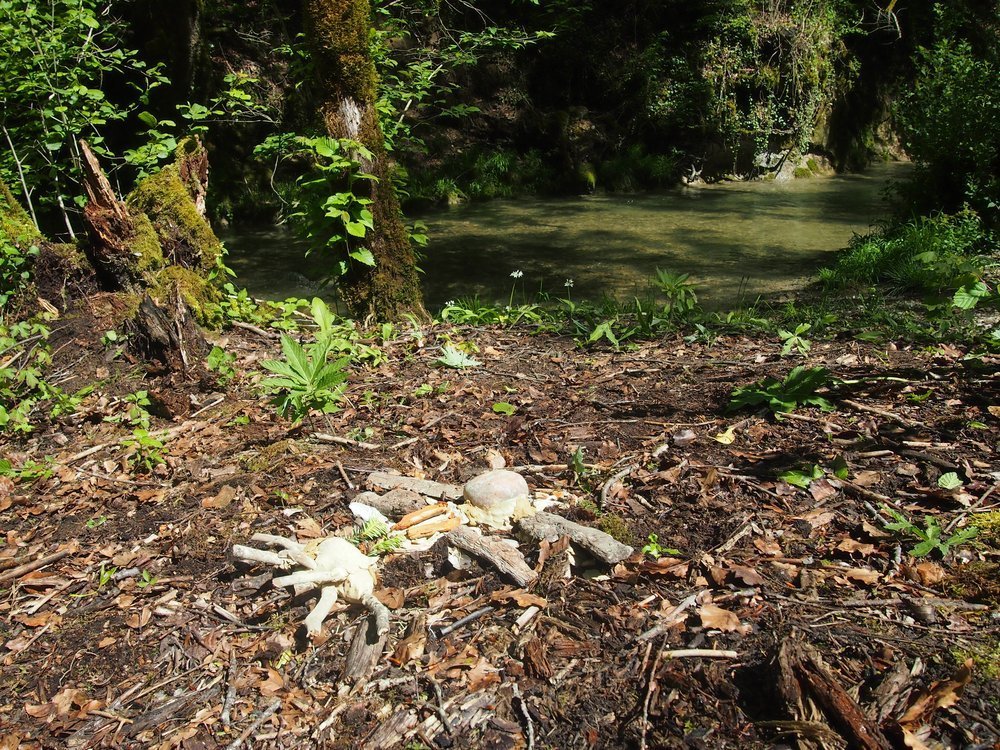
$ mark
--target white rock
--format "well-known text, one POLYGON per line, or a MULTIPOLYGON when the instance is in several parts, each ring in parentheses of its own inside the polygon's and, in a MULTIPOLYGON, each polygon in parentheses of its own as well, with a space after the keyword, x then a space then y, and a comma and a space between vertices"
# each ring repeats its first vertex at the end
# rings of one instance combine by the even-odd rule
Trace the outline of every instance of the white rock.
POLYGON ((463 494, 466 502, 465 511, 469 518, 477 523, 497 527, 507 527, 513 514, 529 505, 530 490, 524 478, 518 473, 503 469, 496 469, 477 476, 467 482, 464 487, 463 494))

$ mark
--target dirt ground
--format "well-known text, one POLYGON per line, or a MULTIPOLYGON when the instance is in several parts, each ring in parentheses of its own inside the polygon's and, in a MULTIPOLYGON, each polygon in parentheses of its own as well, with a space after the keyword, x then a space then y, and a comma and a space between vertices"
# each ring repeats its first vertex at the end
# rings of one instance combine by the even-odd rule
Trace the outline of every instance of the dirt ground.
POLYGON ((24 748, 766 748, 1000 748, 1000 522, 999 395, 996 359, 968 359, 956 348, 918 351, 845 340, 815 342, 807 357, 780 357, 780 342, 722 336, 711 345, 670 338, 622 351, 579 349, 570 339, 511 330, 440 327, 400 332, 384 346, 384 365, 352 368, 344 410, 294 426, 280 418, 255 386, 262 360, 278 354, 277 336, 233 328, 215 340, 236 356, 234 381, 152 374, 125 354, 112 360, 85 325, 56 326, 54 372, 63 389, 99 383, 77 413, 0 447, 13 464, 53 456, 51 476, 31 482, 0 478, 0 749, 24 748), (233 563, 230 549, 260 531, 311 539, 352 527, 348 504, 379 470, 456 485, 499 464, 519 470, 535 493, 548 493, 563 503, 553 511, 633 545, 636 554, 613 567, 596 564, 561 540, 539 544, 522 538, 520 550, 541 575, 528 589, 515 587, 487 564, 453 571, 442 548, 384 558, 378 596, 392 611, 389 642, 366 678, 344 679, 347 650, 366 613, 357 606, 339 605, 314 643, 299 624, 313 602, 270 584, 271 570, 233 563), (768 375, 782 376, 797 364, 825 367, 845 382, 828 395, 835 411, 803 408, 780 419, 765 410, 726 411, 731 391, 768 375), (125 394, 148 389, 165 463, 144 474, 134 465, 125 394), (979 536, 944 555, 911 556, 917 537, 886 529, 888 506, 923 526, 927 514, 949 535, 979 523, 979 536), (481 366, 460 371, 435 365, 443 341, 475 343, 481 366), (819 466, 806 489, 777 478, 782 472, 819 466), (654 533, 663 556, 641 553, 654 533))

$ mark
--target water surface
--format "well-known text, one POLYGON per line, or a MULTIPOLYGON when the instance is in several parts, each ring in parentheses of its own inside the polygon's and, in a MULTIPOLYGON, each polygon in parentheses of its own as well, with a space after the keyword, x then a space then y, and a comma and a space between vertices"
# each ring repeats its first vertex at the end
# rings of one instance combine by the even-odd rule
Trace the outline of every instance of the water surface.
MULTIPOLYGON (((691 275, 708 307, 726 307, 761 294, 802 288, 855 233, 863 233, 887 213, 883 195, 888 180, 901 178, 907 165, 885 164, 860 174, 777 182, 735 182, 635 195, 599 195, 568 198, 526 198, 460 206, 418 216, 427 226, 431 240, 422 263, 425 299, 432 310, 450 300, 477 295, 485 301, 507 301, 514 281, 509 274, 518 270, 524 275, 516 282, 515 301, 531 297, 540 289, 553 295, 596 298, 607 292, 619 297, 646 293, 657 268, 691 275)), ((332 290, 320 286, 324 268, 321 257, 303 259, 305 246, 283 227, 236 228, 224 236, 238 280, 256 296, 273 299, 320 294, 332 299, 332 290)))

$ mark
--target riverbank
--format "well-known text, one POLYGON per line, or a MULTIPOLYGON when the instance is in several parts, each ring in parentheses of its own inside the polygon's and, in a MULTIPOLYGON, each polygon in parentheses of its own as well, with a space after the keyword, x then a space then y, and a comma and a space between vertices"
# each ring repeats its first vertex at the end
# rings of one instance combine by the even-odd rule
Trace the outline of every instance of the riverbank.
POLYGON ((75 412, 20 438, 3 437, 3 451, 15 467, 40 466, 39 477, 0 478, 7 544, 0 551, 6 605, 0 719, 17 747, 226 747, 239 740, 255 747, 525 747, 769 747, 780 735, 806 733, 881 747, 936 741, 954 747, 998 742, 997 503, 997 360, 951 344, 923 350, 901 341, 815 340, 804 353, 781 356, 785 342, 723 332, 707 342, 675 333, 621 351, 579 348, 570 338, 528 330, 444 325, 373 332, 359 342, 378 350, 381 365, 352 365, 341 412, 294 425, 277 416, 258 388, 262 361, 280 355, 275 331, 235 326, 214 341, 233 358, 197 379, 159 375, 93 341, 96 322, 70 318, 53 327, 53 367, 65 390, 97 384, 75 412), (454 485, 502 463, 523 473, 532 491, 560 501, 552 511, 632 545, 637 552, 617 566, 588 564, 580 552, 522 539, 521 550, 540 577, 525 590, 481 562, 456 572, 443 549, 391 555, 381 560, 378 596, 392 610, 389 642, 364 684, 349 688, 342 674, 361 613, 356 605, 337 608, 316 644, 303 640, 299 623, 312 604, 269 585, 269 570, 234 566, 229 550, 261 531, 309 539, 351 527, 349 504, 381 470, 454 485), (784 417, 763 406, 729 411, 735 389, 751 400, 754 385, 798 404, 784 417), (796 366, 825 369, 831 375, 789 394, 774 388, 796 366), (148 432, 161 446, 136 444, 132 397, 147 392, 148 432), (437 364, 445 344, 460 348, 480 363, 460 370, 437 364), (918 558, 922 533, 944 544, 918 558), (964 542, 953 538, 975 525, 980 533, 964 542), (827 400, 829 412, 805 404, 813 397, 827 400))

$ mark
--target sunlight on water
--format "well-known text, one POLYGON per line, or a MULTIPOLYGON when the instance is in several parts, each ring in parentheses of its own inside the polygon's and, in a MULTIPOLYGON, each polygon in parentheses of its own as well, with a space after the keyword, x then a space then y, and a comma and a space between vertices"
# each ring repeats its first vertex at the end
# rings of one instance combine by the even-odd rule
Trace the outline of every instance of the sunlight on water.
MULTIPOLYGON (((864 233, 887 211, 882 194, 889 180, 903 177, 907 165, 889 164, 875 167, 865 174, 776 182, 727 183, 653 194, 592 196, 573 198, 529 198, 468 205, 423 215, 431 240, 422 265, 425 296, 430 309, 438 309, 446 300, 477 295, 485 301, 506 301, 511 291, 511 271, 520 270, 515 302, 541 289, 555 296, 565 296, 564 280, 573 279, 573 298, 643 295, 657 268, 692 275, 704 304, 717 308, 753 300, 758 294, 799 288, 809 282, 818 268, 830 262, 832 252, 846 245, 854 233, 864 233)), ((333 295, 318 284, 324 270, 320 258, 303 259, 304 246, 283 228, 236 228, 224 236, 238 280, 257 296, 274 299, 296 296, 333 295)))

